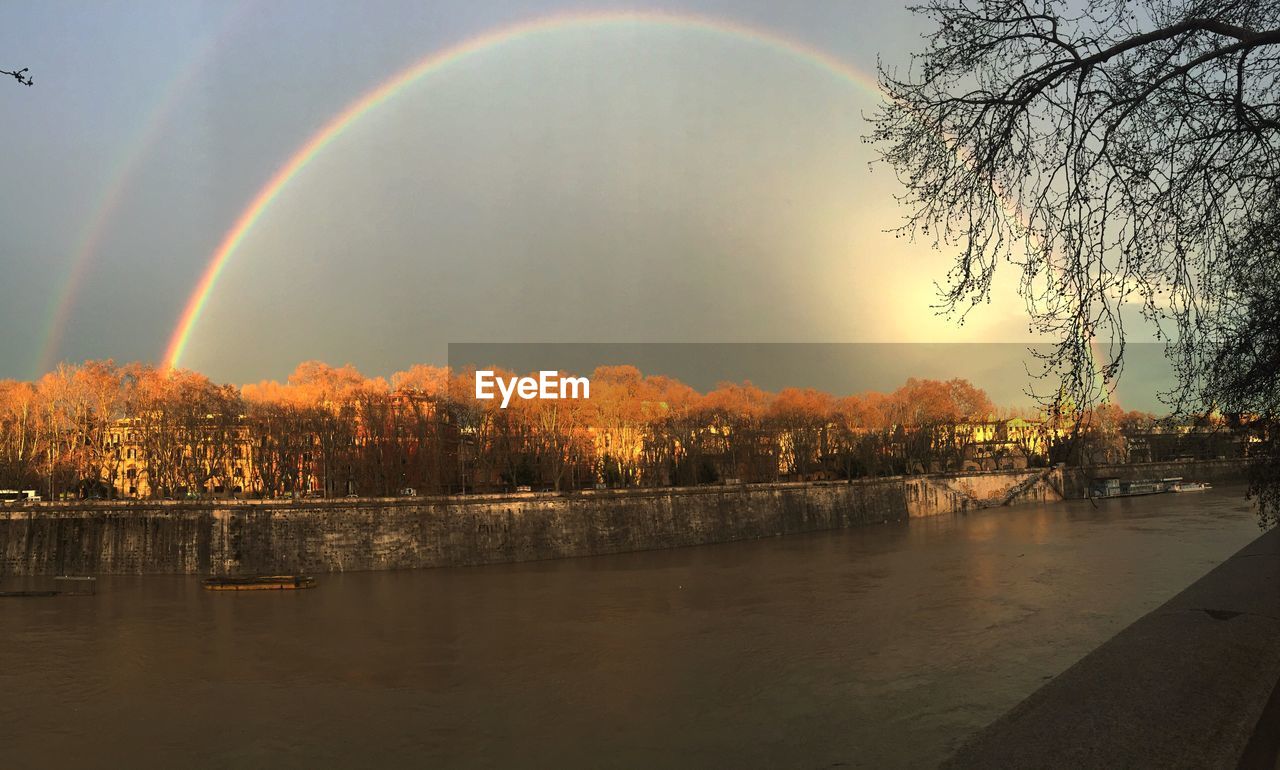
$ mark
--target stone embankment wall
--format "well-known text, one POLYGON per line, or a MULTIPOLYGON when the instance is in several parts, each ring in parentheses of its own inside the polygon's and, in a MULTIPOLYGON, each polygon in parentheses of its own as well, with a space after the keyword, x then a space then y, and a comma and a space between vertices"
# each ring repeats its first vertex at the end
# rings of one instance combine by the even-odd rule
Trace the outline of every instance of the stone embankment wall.
MULTIPOLYGON (((220 574, 367 570, 470 565, 592 555, 725 542, 888 522, 1007 504, 1050 501, 1083 494, 1090 476, 1121 475, 1117 470, 1061 469, 885 478, 842 483, 795 483, 673 489, 597 491, 566 494, 528 494, 402 499, 354 499, 290 503, 274 501, 48 503, 0 508, 0 576, 64 574, 220 574)), ((1194 466, 1128 466, 1136 479, 1179 475, 1200 480, 1221 480, 1235 464, 1198 464, 1194 466)))

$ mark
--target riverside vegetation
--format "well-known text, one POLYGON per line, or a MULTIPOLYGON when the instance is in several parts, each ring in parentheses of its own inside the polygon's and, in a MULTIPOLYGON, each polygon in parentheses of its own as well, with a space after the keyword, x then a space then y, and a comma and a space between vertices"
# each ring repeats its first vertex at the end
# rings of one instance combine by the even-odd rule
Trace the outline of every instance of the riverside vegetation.
POLYGON ((769 393, 749 383, 725 383, 704 394, 670 377, 643 374, 632 366, 600 367, 592 373, 589 399, 514 401, 505 409, 495 400, 476 400, 475 373, 419 364, 386 379, 313 361, 301 364, 285 382, 267 381, 238 387, 214 382, 197 372, 91 360, 81 365, 62 365, 34 382, 0 381, 0 488, 33 489, 48 500, 75 497, 261 497, 429 494, 534 489, 546 490, 857 478, 930 472, 1127 461, 1135 444, 1145 447, 1145 460, 1239 455, 1245 446, 1223 420, 1165 428, 1152 415, 1108 405, 1045 416, 995 406, 985 392, 968 382, 912 379, 893 392, 839 396, 797 387, 769 393))

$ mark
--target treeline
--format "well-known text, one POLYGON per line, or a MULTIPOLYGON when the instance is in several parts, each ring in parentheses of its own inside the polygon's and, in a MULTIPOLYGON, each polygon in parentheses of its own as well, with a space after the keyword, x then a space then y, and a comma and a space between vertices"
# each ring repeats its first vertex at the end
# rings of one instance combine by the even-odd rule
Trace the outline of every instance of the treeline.
MULTIPOLYGON (((47 497, 133 494, 157 498, 222 494, 249 497, 426 494, 530 489, 684 485, 887 475, 963 468, 995 452, 1018 452, 1031 465, 1050 462, 1063 432, 1051 422, 1008 420, 1014 412, 998 412, 986 393, 964 380, 910 380, 896 391, 836 397, 816 390, 789 388, 772 394, 748 383, 729 383, 703 394, 670 377, 646 376, 631 366, 601 367, 591 374, 591 399, 518 401, 501 410, 496 401, 475 401, 473 373, 419 365, 386 379, 366 377, 352 367, 305 362, 283 383, 270 381, 239 387, 215 383, 198 373, 92 361, 78 366, 64 365, 35 382, 0 381, 0 487, 37 489, 47 497)), ((1111 408, 1101 437, 1152 418, 1111 408)))

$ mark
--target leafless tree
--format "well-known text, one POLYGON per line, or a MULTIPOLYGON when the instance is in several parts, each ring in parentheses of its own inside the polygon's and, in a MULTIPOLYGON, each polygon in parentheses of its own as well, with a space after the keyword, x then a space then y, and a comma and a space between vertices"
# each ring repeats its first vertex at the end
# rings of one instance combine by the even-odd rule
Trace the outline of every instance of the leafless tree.
POLYGON ((1044 359, 1053 401, 1087 406, 1113 387, 1123 367, 1126 325, 1144 319, 1158 330, 1180 381, 1166 397, 1177 410, 1235 409, 1270 415, 1279 405, 1274 385, 1265 393, 1247 391, 1263 372, 1234 376, 1241 341, 1275 372, 1277 338, 1273 330, 1275 302, 1263 289, 1276 285, 1280 189, 1280 2, 1251 0, 1092 0, 1074 3, 1015 0, 933 0, 912 10, 930 20, 932 29, 905 74, 882 63, 879 78, 887 97, 874 117, 871 139, 906 186, 902 199, 910 209, 901 234, 924 237, 957 256, 941 289, 943 309, 960 317, 988 299, 998 264, 1016 265, 1032 328, 1057 340, 1056 351, 1044 359), (1096 361, 1091 345, 1107 351, 1096 361))

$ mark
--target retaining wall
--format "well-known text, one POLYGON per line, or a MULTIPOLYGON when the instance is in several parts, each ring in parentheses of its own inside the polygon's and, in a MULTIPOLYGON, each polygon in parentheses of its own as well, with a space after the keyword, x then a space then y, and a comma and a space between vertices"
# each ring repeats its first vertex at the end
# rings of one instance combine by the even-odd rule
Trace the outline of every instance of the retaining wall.
MULTIPOLYGON (((592 555, 726 542, 949 514, 995 504, 1043 502, 1079 495, 1087 488, 1088 468, 954 474, 862 480, 851 483, 806 483, 545 494, 486 495, 404 499, 358 499, 296 502, 265 501, 40 503, 0 509, 0 575, 97 574, 218 574, 345 571, 470 565, 592 555)), ((1175 475, 1219 481, 1227 469, 1165 465, 1128 467, 1141 478, 1175 475)), ((1092 475, 1120 475, 1108 469, 1092 475)))

